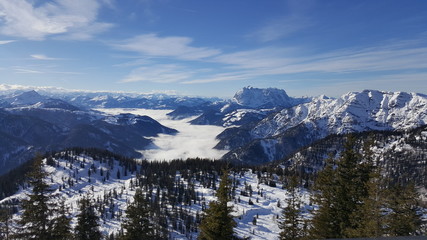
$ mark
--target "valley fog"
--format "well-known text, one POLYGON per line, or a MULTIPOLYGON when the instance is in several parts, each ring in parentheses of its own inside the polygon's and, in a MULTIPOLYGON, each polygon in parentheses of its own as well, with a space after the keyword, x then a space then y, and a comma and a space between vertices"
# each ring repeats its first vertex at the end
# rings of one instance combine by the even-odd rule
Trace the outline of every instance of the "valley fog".
POLYGON ((156 160, 166 160, 194 158, 198 157, 203 158, 218 159, 228 151, 222 150, 217 150, 212 148, 219 142, 215 137, 225 129, 219 126, 205 125, 192 125, 188 122, 195 118, 195 117, 186 118, 181 120, 171 120, 166 114, 173 110, 157 110, 147 109, 125 108, 100 108, 102 109, 94 109, 111 115, 117 115, 121 113, 129 113, 142 116, 145 115, 154 119, 164 126, 175 129, 179 132, 176 135, 160 134, 156 137, 152 138, 154 145, 152 149, 144 150, 139 151, 143 154, 143 158, 151 161, 156 160))

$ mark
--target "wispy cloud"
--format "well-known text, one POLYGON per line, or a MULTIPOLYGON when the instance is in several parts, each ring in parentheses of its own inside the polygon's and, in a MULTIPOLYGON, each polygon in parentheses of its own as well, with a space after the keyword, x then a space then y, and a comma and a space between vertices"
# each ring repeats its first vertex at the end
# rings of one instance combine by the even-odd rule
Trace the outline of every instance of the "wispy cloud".
POLYGON ((0 45, 8 44, 16 41, 14 40, 0 40, 0 45))
POLYGON ((312 25, 312 23, 307 16, 302 16, 296 15, 287 16, 275 19, 253 33, 249 34, 248 37, 257 39, 259 41, 264 42, 268 42, 284 38, 289 36, 312 25))
POLYGON ((43 40, 47 37, 53 35, 75 39, 82 40, 90 39, 93 35, 106 30, 113 26, 108 23, 97 22, 97 14, 101 6, 97 0, 59 0, 37 4, 33 1, 25 0, 16 0, 12 1, 6 0, 0 0, 0 29, 0 33, 5 35, 25 38, 32 40, 43 40))
POLYGON ((252 33, 247 36, 253 38, 261 42, 269 42, 281 39, 288 37, 315 24, 310 17, 309 11, 314 3, 310 0, 291 0, 286 2, 286 12, 283 16, 274 18, 269 21, 264 25, 252 33))
POLYGON ((160 37, 155 34, 146 34, 144 35, 140 35, 133 38, 122 41, 121 43, 115 44, 113 46, 118 49, 135 52, 142 54, 146 56, 157 57, 170 57, 183 60, 199 60, 217 55, 221 53, 221 51, 217 49, 205 47, 195 47, 191 46, 193 39, 186 37, 179 37, 175 36, 167 37, 160 37))
POLYGON ((427 70, 427 48, 424 43, 424 37, 418 41, 389 41, 379 45, 354 48, 346 48, 312 54, 308 47, 302 51, 300 47, 267 47, 227 53, 221 50, 208 47, 194 47, 192 39, 188 37, 160 37, 155 34, 146 34, 125 40, 112 46, 115 48, 140 54, 140 58, 118 66, 127 67, 136 67, 119 82, 123 83, 145 81, 160 83, 171 83, 196 84, 254 79, 271 76, 283 76, 295 74, 350 74, 359 73, 377 75, 381 72, 423 70, 427 70), (171 59, 178 62, 175 64, 167 64, 171 59), (210 71, 201 68, 209 67, 210 71), (199 65, 193 62, 204 63, 199 65))
POLYGON ((27 66, 14 66, 16 67, 12 67, 12 68, 15 73, 22 74, 50 74, 69 75, 79 75, 84 74, 80 72, 64 71, 52 71, 52 70, 45 67, 44 68, 39 66, 38 66, 36 71, 35 68, 37 67, 27 66))
POLYGON ((181 66, 173 64, 157 64, 136 68, 128 75, 123 79, 120 82, 124 83, 146 81, 160 83, 166 83, 179 82, 191 78, 193 75, 192 71, 186 69, 181 66))
POLYGON ((41 54, 34 54, 30 55, 32 59, 41 60, 60 60, 59 58, 55 58, 49 57, 45 55, 41 54))
POLYGON ((15 73, 24 74, 43 74, 44 72, 37 70, 30 69, 20 68, 15 68, 14 71, 15 69, 15 73))
MULTIPOLYGON (((427 47, 399 42, 375 47, 370 47, 355 49, 342 49, 320 54, 305 56, 300 56, 289 50, 280 48, 268 48, 224 54, 212 59, 215 61, 226 65, 230 69, 234 69, 247 78, 268 75, 277 75, 301 73, 352 73, 357 72, 370 73, 382 71, 410 70, 419 69, 427 69, 427 62, 423 59, 427 59, 427 47)), ((219 78, 219 82, 225 80, 219 78)))

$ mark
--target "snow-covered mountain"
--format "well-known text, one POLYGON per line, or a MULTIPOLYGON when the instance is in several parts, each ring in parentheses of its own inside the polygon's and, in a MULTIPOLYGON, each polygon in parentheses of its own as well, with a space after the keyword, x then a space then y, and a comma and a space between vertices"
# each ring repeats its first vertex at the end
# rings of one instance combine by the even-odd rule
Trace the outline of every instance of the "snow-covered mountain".
POLYGON ((3 97, 4 101, 8 103, 0 111, 0 134, 1 138, 0 155, 0 174, 3 174, 33 157, 36 152, 43 152, 73 147, 87 147, 106 149, 128 157, 143 157, 139 151, 153 146, 151 138, 160 134, 176 134, 176 130, 164 126, 148 116, 138 116, 129 114, 116 116, 106 115, 100 112, 77 107, 65 101, 41 95, 34 91, 30 91, 3 97))
MULTIPOLYGON (((114 107, 159 109, 171 109, 169 116, 173 119, 181 119, 197 115, 190 124, 209 125, 218 125, 227 128, 217 137, 220 141, 215 148, 230 151, 223 159, 255 164, 281 159, 297 150, 329 135, 376 130, 391 130, 410 129, 427 123, 427 95, 411 93, 368 90, 361 92, 352 92, 335 99, 324 96, 309 98, 293 98, 288 96, 284 90, 272 88, 262 89, 251 87, 245 87, 229 100, 219 101, 212 99, 161 94, 134 94, 95 92, 76 92, 54 91, 45 96, 34 91, 9 93, 0 97, 0 106, 9 113, 20 116, 33 117, 53 124, 63 132, 73 132, 73 136, 89 137, 98 135, 97 139, 114 138, 113 134, 123 137, 120 131, 113 131, 104 124, 114 125, 118 118, 104 119, 103 114, 88 110, 95 107, 109 108, 114 107)), ((150 125, 154 132, 144 136, 152 136, 163 132, 164 128, 150 125)), ((131 129, 131 126, 118 125, 131 129)), ((110 142, 101 145, 111 146, 110 142)), ((29 146, 23 146, 18 149, 25 149, 29 146)))
POLYGON ((245 87, 241 90, 237 92, 231 100, 233 102, 245 108, 263 108, 286 107, 291 107, 293 104, 293 100, 289 97, 285 91, 281 89, 271 88, 261 89, 252 87, 248 86, 250 87, 245 87))
POLYGON ((376 130, 401 130, 414 128, 422 125, 427 124, 427 95, 399 92, 386 92, 370 90, 366 90, 360 93, 356 92, 348 93, 337 99, 328 98, 323 96, 315 98, 310 102, 297 105, 293 107, 284 109, 263 119, 251 127, 243 126, 237 131, 233 129, 228 129, 218 137, 222 140, 216 147, 222 149, 234 149, 223 158, 227 159, 255 163, 266 162, 281 159, 299 148, 332 134, 338 134, 376 130), (232 134, 238 132, 240 134, 232 134))
POLYGON ((194 107, 199 105, 213 102, 222 101, 220 98, 194 97, 180 95, 172 93, 146 93, 124 92, 91 91, 75 90, 70 90, 52 87, 36 87, 0 84, 0 107, 3 99, 8 99, 9 102, 22 94, 21 100, 25 100, 25 106, 30 102, 34 104, 40 101, 50 98, 63 100, 64 101, 80 108, 136 108, 159 109, 174 109, 180 106, 194 107))
POLYGON ((79 108, 67 102, 60 99, 47 97, 40 94, 32 89, 31 91, 15 93, 11 95, 4 97, 1 101, 8 104, 4 107, 10 108, 14 107, 16 108, 20 107, 35 108, 53 108, 74 111, 80 110, 79 108))
POLYGON ((288 108, 312 100, 309 98, 290 98, 284 90, 275 88, 268 88, 264 89, 251 87, 245 87, 236 93, 233 98, 228 101, 224 102, 220 108, 211 108, 204 112, 197 118, 192 121, 193 124, 197 124, 218 125, 226 127, 235 126, 239 126, 258 121, 270 114, 284 108, 288 108))

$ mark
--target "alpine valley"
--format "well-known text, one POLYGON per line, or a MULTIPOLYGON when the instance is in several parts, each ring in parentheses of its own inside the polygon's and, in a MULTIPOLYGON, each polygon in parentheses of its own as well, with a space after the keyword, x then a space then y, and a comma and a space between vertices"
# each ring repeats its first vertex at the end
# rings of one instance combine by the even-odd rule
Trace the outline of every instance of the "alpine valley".
POLYGON ((356 139, 353 146, 359 154, 369 153, 388 185, 396 183, 406 185, 413 184, 420 197, 418 213, 421 220, 420 226, 413 235, 425 233, 427 224, 427 116, 427 94, 370 90, 348 93, 338 98, 323 96, 297 98, 288 96, 283 89, 244 87, 230 99, 191 97, 178 95, 75 91, 60 89, 0 85, 0 206, 12 206, 13 213, 10 219, 12 226, 22 215, 21 203, 32 191, 25 176, 31 170, 35 154, 43 155, 44 167, 49 176, 46 181, 51 188, 53 199, 63 199, 68 208, 72 227, 77 225, 76 217, 80 212, 78 205, 88 195, 95 201, 96 214, 100 217, 100 229, 105 239, 113 239, 123 233, 122 224, 126 208, 139 187, 144 191, 154 212, 151 221, 155 222, 163 239, 196 239, 200 233, 199 227, 203 213, 211 201, 218 200, 215 192, 219 187, 222 170, 228 167, 233 191, 229 204, 233 209, 233 216, 236 223, 234 230, 235 236, 240 239, 277 239, 281 231, 282 213, 293 193, 289 187, 291 176, 298 176, 298 193, 301 203, 301 217, 311 219, 318 207, 312 199, 318 174, 331 160, 337 161, 346 150, 345 143, 352 138, 356 139), (167 111, 168 123, 181 121, 189 126, 215 126, 222 130, 211 142, 212 151, 222 153, 218 159, 207 159, 203 156, 186 159, 148 159, 147 151, 162 150, 157 139, 178 137, 181 132, 153 115, 139 115, 137 109, 167 111))

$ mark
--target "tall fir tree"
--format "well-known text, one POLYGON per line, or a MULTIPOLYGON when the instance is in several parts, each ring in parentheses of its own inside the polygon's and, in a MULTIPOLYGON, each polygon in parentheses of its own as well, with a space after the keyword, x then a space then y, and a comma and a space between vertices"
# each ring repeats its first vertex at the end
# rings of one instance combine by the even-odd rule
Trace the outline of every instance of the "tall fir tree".
POLYGON ((298 181, 296 176, 292 176, 288 185, 288 191, 290 195, 286 202, 286 206, 283 210, 283 219, 279 226, 281 230, 279 237, 280 240, 298 240, 304 238, 303 225, 303 221, 301 217, 301 200, 298 191, 298 181))
POLYGON ((99 222, 98 224, 99 217, 95 214, 95 209, 89 197, 85 197, 79 201, 79 206, 80 212, 77 216, 77 224, 74 230, 75 232, 75 238, 78 240, 98 240, 102 238, 102 235, 99 229, 99 222))
POLYGON ((58 240, 68 240, 72 239, 73 235, 72 234, 71 223, 71 219, 69 216, 69 212, 67 207, 66 207, 64 199, 63 198, 59 205, 58 209, 56 209, 56 217, 53 218, 53 239, 58 240))
POLYGON ((372 135, 363 145, 363 162, 361 163, 359 168, 363 174, 369 175, 369 180, 365 183, 367 192, 366 196, 361 199, 362 203, 358 205, 358 209, 354 211, 351 217, 352 227, 347 229, 347 236, 353 238, 376 237, 381 237, 384 232, 384 228, 385 224, 384 220, 385 216, 384 207, 384 191, 382 186, 384 181, 381 175, 381 169, 378 164, 378 162, 374 159, 374 155, 372 148, 374 145, 374 139, 372 135))
POLYGON ((388 235, 393 236, 405 236, 416 235, 420 227, 421 223, 421 217, 419 213, 419 205, 417 201, 418 197, 418 194, 413 184, 408 184, 410 185, 404 186, 396 185, 391 187, 388 191, 387 196, 386 207, 391 211, 387 214, 386 219, 387 227, 386 231, 388 235))
POLYGON ((32 193, 28 194, 28 199, 22 200, 22 206, 23 212, 21 218, 18 222, 21 228, 15 237, 19 239, 34 239, 43 240, 52 239, 53 231, 52 210, 55 206, 51 198, 51 194, 52 190, 45 180, 48 174, 43 167, 43 157, 40 155, 36 155, 32 170, 28 175, 28 181, 32 187, 32 193))
POLYGON ((135 193, 133 202, 127 207, 126 212, 126 218, 121 226, 124 228, 125 232, 121 239, 124 240, 149 239, 152 240, 159 238, 155 234, 154 227, 150 219, 150 211, 148 202, 147 202, 141 189, 137 188, 135 193))
POLYGON ((228 240, 233 239, 234 232, 233 228, 237 225, 231 214, 232 210, 232 207, 226 204, 231 200, 231 181, 228 175, 228 171, 223 171, 220 184, 218 189, 216 193, 217 201, 210 202, 209 207, 205 211, 205 215, 200 225, 200 231, 199 240, 228 240))
POLYGON ((313 218, 311 233, 313 238, 342 238, 349 237, 349 229, 354 228, 352 219, 356 210, 360 208, 363 199, 368 193, 367 182, 369 181, 372 169, 370 163, 364 164, 363 157, 359 152, 355 150, 356 145, 356 140, 353 136, 349 135, 344 145, 344 149, 335 167, 329 163, 319 175, 317 182, 317 192, 313 201, 319 205, 319 209, 313 218))
POLYGON ((316 239, 339 238, 340 236, 339 231, 339 221, 335 218, 336 214, 336 209, 334 204, 336 197, 336 189, 337 187, 335 174, 336 176, 335 165, 332 156, 326 160, 324 169, 318 174, 314 187, 315 192, 313 196, 313 202, 318 205, 318 209, 314 213, 314 215, 311 221, 311 227, 309 233, 310 238, 316 239))

